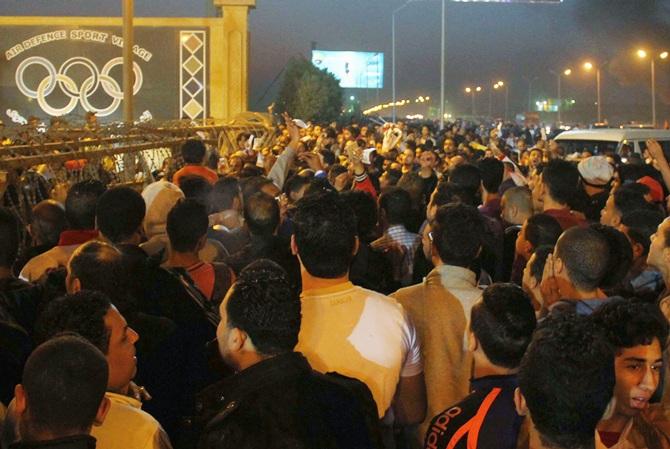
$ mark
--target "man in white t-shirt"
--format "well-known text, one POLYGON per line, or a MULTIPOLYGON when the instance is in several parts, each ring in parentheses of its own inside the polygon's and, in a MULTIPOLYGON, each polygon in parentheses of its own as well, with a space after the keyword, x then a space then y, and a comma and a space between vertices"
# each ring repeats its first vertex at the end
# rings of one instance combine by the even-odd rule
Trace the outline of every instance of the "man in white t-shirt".
POLYGON ((348 278, 349 265, 358 248, 355 215, 335 192, 308 196, 299 202, 294 217, 294 234, 291 241, 292 250, 299 258, 301 266, 302 288, 302 321, 297 350, 305 355, 314 369, 324 372, 334 371, 363 381, 370 389, 377 405, 379 417, 393 417, 398 424, 414 424, 422 421, 426 410, 425 387, 419 342, 414 328, 403 309, 394 299, 353 285, 348 278))

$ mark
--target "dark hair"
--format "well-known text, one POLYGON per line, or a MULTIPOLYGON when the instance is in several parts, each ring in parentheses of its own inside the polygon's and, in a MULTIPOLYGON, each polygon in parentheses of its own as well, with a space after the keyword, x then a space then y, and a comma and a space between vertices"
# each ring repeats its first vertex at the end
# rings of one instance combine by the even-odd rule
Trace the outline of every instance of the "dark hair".
POLYGON ((539 284, 542 279, 547 257, 548 255, 553 253, 554 245, 543 245, 535 249, 533 253, 535 256, 533 263, 530 267, 530 274, 539 284))
POLYGON ((629 271, 633 262, 633 256, 631 244, 626 236, 620 231, 612 227, 596 223, 589 226, 593 229, 600 233, 607 241, 609 249, 609 263, 607 271, 600 284, 599 287, 608 289, 612 288, 621 282, 629 271))
POLYGON ((474 196, 479 189, 481 181, 482 180, 480 170, 475 165, 467 164, 461 164, 452 169, 449 174, 448 181, 454 185, 464 189, 474 196))
POLYGON ((256 235, 262 235, 266 236, 271 235, 275 232, 280 222, 280 211, 278 203, 274 198, 262 192, 258 192, 249 197, 245 203, 244 208, 244 216, 246 224, 251 234, 256 235))
POLYGON ((435 194, 431 197, 432 205, 437 207, 452 203, 462 203, 468 205, 473 205, 476 201, 476 199, 472 192, 462 187, 460 187, 450 182, 442 181, 437 184, 435 191, 435 194))
POLYGON ((106 355, 109 346, 110 330, 105 326, 104 317, 112 306, 108 297, 102 293, 93 291, 83 290, 74 294, 59 298, 49 303, 42 314, 38 318, 36 326, 36 339, 38 343, 43 342, 63 332, 73 332, 80 335, 106 355))
POLYGON ((494 364, 503 367, 512 369, 518 367, 529 343, 536 325, 535 313, 529 297, 519 286, 509 283, 498 283, 490 286, 484 290, 482 300, 472 307, 471 314, 470 328, 475 335, 488 359, 494 364))
POLYGON ((97 226, 101 233, 113 243, 121 243, 131 237, 141 227, 146 211, 146 205, 141 194, 129 187, 116 187, 106 191, 99 199, 97 204, 96 211, 97 226))
POLYGON ((551 315, 539 325, 521 363, 518 377, 520 390, 524 397, 533 423, 545 445, 565 449, 578 449, 593 447, 596 426, 601 419, 612 397, 615 381, 613 350, 600 330, 590 318, 567 314, 551 315))
POLYGON ((59 436, 75 433, 88 433, 95 420, 100 405, 106 391, 108 379, 108 364, 101 351, 81 337, 74 335, 62 335, 45 342, 34 350, 28 359, 23 372, 22 383, 30 416, 28 427, 31 431, 59 436))
POLYGON ((592 315, 593 319, 597 325, 601 326, 612 345, 616 348, 629 348, 641 345, 650 345, 654 338, 658 339, 662 350, 666 349, 668 336, 668 322, 656 304, 652 304, 635 299, 615 298, 599 307, 592 315))
POLYGON ((190 164, 200 164, 203 162, 206 152, 206 147, 202 141, 193 139, 189 139, 182 145, 181 149, 181 153, 185 163, 190 164))
POLYGON ((294 233, 300 259, 308 272, 313 276, 324 278, 337 278, 343 276, 348 272, 355 246, 357 229, 356 217, 352 210, 342 199, 338 194, 329 192, 305 197, 299 201, 293 218, 294 222, 294 233))
MULTIPOLYGON (((638 210, 654 210, 650 204, 645 200, 644 193, 631 185, 624 185, 612 193, 614 200, 614 206, 621 215, 638 210)), ((636 184, 637 185, 643 185, 641 184, 636 184)))
POLYGON ((412 202, 410 194, 404 189, 397 187, 393 187, 379 197, 379 210, 385 212, 388 225, 405 224, 412 210, 412 202))
POLYGON ((209 205, 209 200, 213 187, 205 178, 195 175, 183 176, 179 181, 179 187, 182 191, 186 199, 193 199, 208 207, 209 205))
POLYGON ((490 157, 479 160, 477 165, 480 172, 482 185, 487 192, 492 193, 497 193, 503 180, 504 170, 504 165, 500 160, 490 157))
POLYGON ((638 210, 627 212, 622 216, 621 223, 628 228, 628 237, 635 243, 642 245, 644 255, 648 254, 650 246, 650 239, 664 219, 664 213, 654 210, 638 210))
POLYGON ((563 261, 570 280, 576 287, 586 291, 592 291, 599 287, 610 269, 610 247, 606 238, 596 230, 589 228, 573 227, 564 232, 557 242, 555 255, 563 261))
POLYGON ((544 168, 542 172, 542 182, 546 187, 551 198, 561 204, 567 204, 573 201, 578 191, 579 173, 577 167, 573 164, 567 161, 558 159, 553 159, 544 168))
POLYGON ((402 171, 397 169, 387 169, 384 173, 388 179, 390 185, 395 186, 397 185, 399 181, 402 176, 402 171))
POLYGON ((178 252, 192 252, 197 250, 198 244, 201 239, 207 232, 209 224, 207 211, 205 205, 193 199, 180 199, 168 214, 167 219, 166 231, 170 242, 171 248, 178 252))
POLYGON ((526 222, 525 233, 525 239, 535 248, 544 245, 554 245, 563 232, 560 223, 553 217, 544 213, 534 215, 528 218, 526 222))
POLYGON ((17 257, 19 245, 19 222, 16 216, 8 209, 0 207, 0 266, 7 268, 11 268, 17 257))
POLYGON ((266 355, 276 355, 292 351, 297 344, 301 321, 301 306, 298 292, 292 288, 287 275, 283 268, 268 259, 261 259, 252 263, 242 270, 239 277, 231 289, 226 305, 226 310, 229 328, 239 328, 248 334, 259 353, 266 355))
POLYGON ((482 245, 482 241, 485 230, 484 220, 476 208, 464 204, 452 203, 438 208, 434 219, 431 223, 431 234, 433 238, 433 243, 437 249, 441 260, 445 264, 468 268, 477 257, 482 245))
POLYGON ((230 209, 232 209, 234 200, 240 195, 240 188, 239 181, 234 176, 226 176, 221 178, 214 184, 210 193, 210 210, 213 212, 218 212, 230 209))
POLYGON ((96 206, 99 199, 106 190, 105 184, 97 180, 87 180, 76 183, 72 186, 68 192, 65 203, 65 211, 69 227, 76 230, 95 229, 96 206))
POLYGON ((336 162, 336 156, 334 152, 330 150, 326 149, 321 149, 320 153, 323 158, 324 163, 329 166, 335 164, 336 162))
POLYGON ((299 175, 294 175, 285 182, 284 189, 284 193, 290 196, 291 193, 297 193, 300 189, 309 185, 313 178, 313 176, 299 175))
POLYGON ((260 191, 265 185, 272 184, 271 180, 263 176, 255 176, 247 178, 240 180, 240 185, 243 197, 243 201, 247 201, 248 197, 260 191))
POLYGON ((43 244, 55 245, 59 242, 60 235, 67 227, 67 220, 63 206, 53 200, 44 200, 33 207, 31 212, 32 216, 31 225, 31 233, 34 238, 43 244))
POLYGON ((89 241, 76 249, 69 261, 69 268, 72 276, 79 280, 82 289, 100 292, 106 295, 119 310, 123 314, 130 308, 130 292, 128 288, 128 277, 122 254, 117 248, 103 242, 95 241, 89 241))
POLYGON ((367 242, 371 240, 369 237, 373 234, 377 221, 377 205, 371 194, 365 191, 359 190, 350 190, 341 193, 343 200, 350 205, 356 215, 358 235, 361 240, 367 242))

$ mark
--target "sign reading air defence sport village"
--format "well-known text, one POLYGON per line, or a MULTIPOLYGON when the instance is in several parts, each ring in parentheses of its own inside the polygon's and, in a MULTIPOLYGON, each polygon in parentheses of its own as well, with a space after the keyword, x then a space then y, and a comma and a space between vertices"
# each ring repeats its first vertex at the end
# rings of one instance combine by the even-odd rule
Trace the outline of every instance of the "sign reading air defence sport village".
MULTIPOLYGON (((0 65, 0 108, 15 110, 25 117, 31 115, 45 118, 51 116, 69 116, 80 117, 90 111, 109 120, 120 120, 122 113, 122 31, 120 27, 77 28, 32 26, 4 26, 0 35, 0 47, 3 61, 0 65)), ((208 33, 206 28, 184 30, 172 27, 138 27, 135 31, 134 59, 133 63, 135 107, 138 112, 149 111, 154 118, 168 119, 177 117, 194 119, 207 117, 208 95, 208 63, 207 59, 208 33)))

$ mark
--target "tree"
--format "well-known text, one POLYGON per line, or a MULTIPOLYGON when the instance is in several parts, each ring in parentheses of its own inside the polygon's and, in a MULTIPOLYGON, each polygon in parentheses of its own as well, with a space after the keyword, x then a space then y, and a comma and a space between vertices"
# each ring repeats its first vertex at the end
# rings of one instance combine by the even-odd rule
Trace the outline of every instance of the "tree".
POLYGON ((279 112, 288 112, 291 116, 308 121, 334 121, 341 114, 343 91, 334 75, 325 70, 320 70, 309 61, 304 58, 293 58, 288 64, 276 103, 279 112))

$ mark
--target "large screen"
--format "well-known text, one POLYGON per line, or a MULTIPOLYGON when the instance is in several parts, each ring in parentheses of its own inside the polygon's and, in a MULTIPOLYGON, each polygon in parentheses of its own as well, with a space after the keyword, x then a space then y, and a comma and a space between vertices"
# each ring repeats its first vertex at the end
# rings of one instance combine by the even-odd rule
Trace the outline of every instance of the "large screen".
POLYGON ((499 3, 562 3, 563 0, 453 0, 451 1, 464 2, 478 2, 499 3))
POLYGON ((315 66, 321 69, 325 69, 336 77, 340 82, 340 86, 344 88, 366 88, 379 89, 383 88, 384 56, 382 52, 327 51, 317 50, 312 50, 312 61, 315 66))

